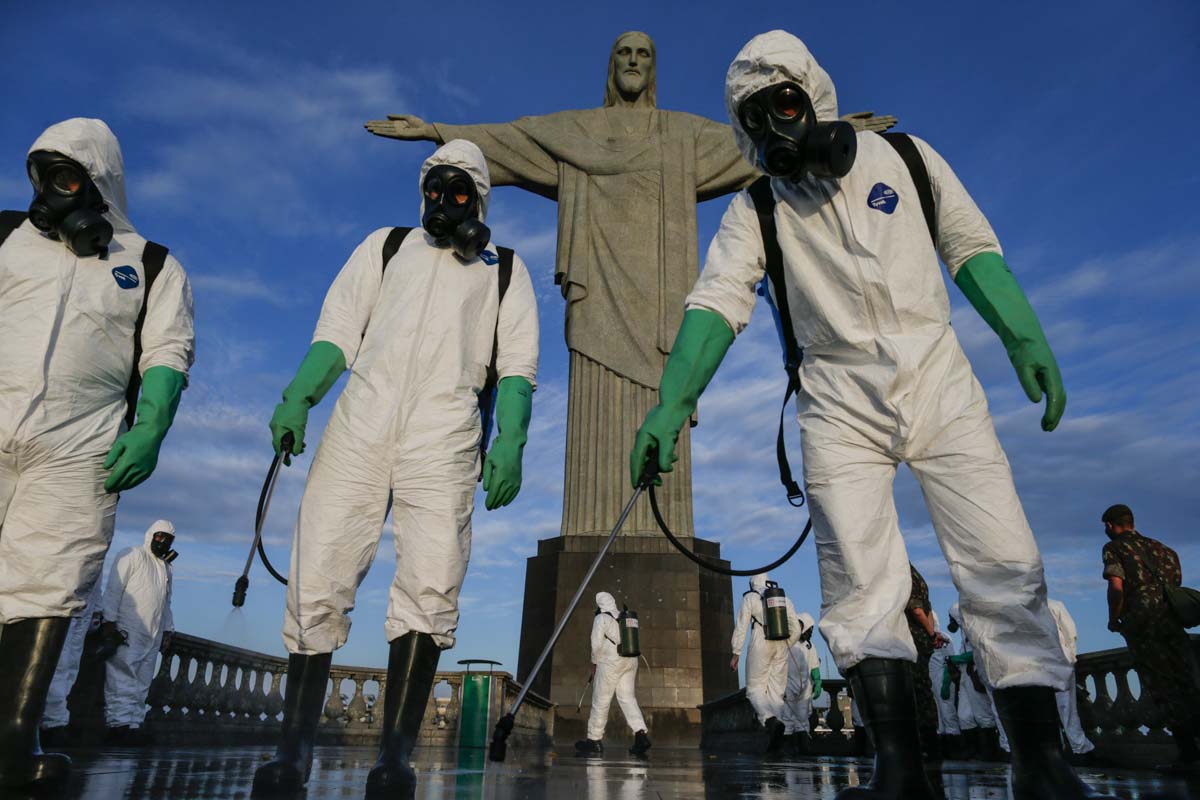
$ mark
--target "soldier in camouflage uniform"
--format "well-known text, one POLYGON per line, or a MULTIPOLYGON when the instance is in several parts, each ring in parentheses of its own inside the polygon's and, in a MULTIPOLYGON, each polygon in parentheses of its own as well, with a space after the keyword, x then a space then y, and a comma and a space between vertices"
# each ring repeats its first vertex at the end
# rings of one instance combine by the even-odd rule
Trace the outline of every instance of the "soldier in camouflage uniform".
POLYGON ((930 755, 936 755, 938 738, 937 734, 938 716, 929 669, 929 663, 934 650, 943 646, 948 639, 936 631, 932 617, 932 611, 927 584, 915 567, 910 563, 912 589, 905 613, 910 633, 917 650, 917 661, 913 667, 914 688, 916 697, 917 715, 923 746, 930 755))
POLYGON ((1102 517, 1109 540, 1103 547, 1104 577, 1108 580, 1109 630, 1123 634, 1132 655, 1141 685, 1163 711, 1179 750, 1179 760, 1174 768, 1200 772, 1200 751, 1197 747, 1197 736, 1200 732, 1200 690, 1189 638, 1185 630, 1174 618, 1164 596, 1164 585, 1179 586, 1182 580, 1179 558, 1175 551, 1158 541, 1142 535, 1135 529, 1132 511, 1125 505, 1115 505, 1106 510, 1102 517))

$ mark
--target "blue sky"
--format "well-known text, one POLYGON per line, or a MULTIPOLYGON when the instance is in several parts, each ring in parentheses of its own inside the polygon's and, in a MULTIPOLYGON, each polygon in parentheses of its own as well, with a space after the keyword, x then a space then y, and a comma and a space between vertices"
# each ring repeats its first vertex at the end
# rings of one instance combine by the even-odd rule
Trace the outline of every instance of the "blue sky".
MULTIPOLYGON (((802 37, 835 80, 842 109, 893 113, 946 157, 990 219, 1044 323, 1070 393, 1066 418, 1056 433, 1043 435, 997 340, 951 286, 956 329, 986 389, 1027 512, 1044 553, 1051 593, 1065 601, 1079 623, 1081 652, 1123 644, 1104 629, 1100 512, 1113 501, 1131 504, 1142 528, 1180 551, 1187 581, 1200 584, 1200 549, 1193 534, 1200 514, 1200 428, 1195 394, 1200 387, 1199 257, 1200 119, 1194 87, 1200 76, 1200 9, 1186 0, 1145 4, 1107 2, 970 4, 808 4, 668 3, 622 11, 601 3, 584 13, 517 2, 486 6, 344 2, 303 11, 298 4, 114 4, 111 14, 72 12, 50 20, 31 6, 5 9, 0 38, 0 66, 7 79, 0 124, 0 207, 25 209, 30 199, 23 154, 42 128, 65 117, 94 115, 108 120, 125 149, 131 217, 142 234, 169 245, 190 273, 196 297, 198 360, 155 478, 121 499, 115 549, 140 541, 147 524, 165 515, 179 526, 175 617, 180 630, 279 654, 283 593, 257 565, 246 610, 230 617, 229 594, 251 537, 255 499, 271 453, 265 422, 308 344, 325 288, 354 246, 379 225, 417 224, 416 169, 433 146, 372 138, 361 123, 394 111, 446 122, 490 121, 600 104, 610 43, 623 29, 645 29, 658 43, 659 106, 724 119, 722 87, 728 61, 751 35, 780 26, 802 37)), ((444 658, 489 657, 515 667, 525 560, 559 526, 566 369, 561 300, 552 284, 555 231, 554 204, 514 189, 496 191, 490 219, 496 240, 520 251, 534 273, 542 320, 542 364, 523 493, 511 508, 488 514, 479 503, 458 647, 444 658)), ((786 547, 805 517, 784 504, 774 475, 773 438, 782 378, 770 317, 760 309, 701 403, 703 426, 695 431, 697 526, 738 565, 761 563, 786 547)), ((359 602, 341 663, 384 665, 383 614, 393 561, 390 526, 359 602)), ((929 580, 941 616, 955 598, 915 482, 901 469, 896 497, 910 554, 929 580)), ((268 547, 283 564, 309 456, 282 478, 268 525, 268 547)), ((800 608, 818 611, 819 593, 811 544, 776 575, 800 608)), ((727 200, 701 206, 699 239, 705 249, 727 200)), ((310 420, 310 454, 332 405, 332 394, 310 420)))

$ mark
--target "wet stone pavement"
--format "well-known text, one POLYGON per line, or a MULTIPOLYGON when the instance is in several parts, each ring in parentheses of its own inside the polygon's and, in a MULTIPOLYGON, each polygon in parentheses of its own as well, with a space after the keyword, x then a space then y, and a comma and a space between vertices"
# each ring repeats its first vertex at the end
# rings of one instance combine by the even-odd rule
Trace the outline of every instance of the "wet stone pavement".
MULTIPOLYGON (((510 750, 506 763, 488 763, 482 750, 429 749, 419 752, 420 785, 416 796, 422 800, 639 800, 764 798, 832 799, 839 789, 869 781, 870 761, 830 758, 767 760, 746 756, 705 754, 693 749, 653 749, 645 760, 618 753, 597 757, 579 757, 572 753, 522 753, 510 750)), ((82 750, 70 751, 76 764, 70 785, 52 797, 82 800, 248 798, 254 769, 271 755, 270 747, 170 748, 82 750)), ((376 752, 372 748, 318 747, 312 777, 302 797, 311 800, 361 797, 376 752)), ((1082 772, 1096 789, 1131 799, 1200 797, 1200 782, 1189 787, 1181 781, 1146 772, 1082 768, 1082 772)), ((940 772, 947 800, 1009 798, 1005 766, 946 761, 940 772)), ((25 795, 8 792, 4 800, 17 800, 25 795)))

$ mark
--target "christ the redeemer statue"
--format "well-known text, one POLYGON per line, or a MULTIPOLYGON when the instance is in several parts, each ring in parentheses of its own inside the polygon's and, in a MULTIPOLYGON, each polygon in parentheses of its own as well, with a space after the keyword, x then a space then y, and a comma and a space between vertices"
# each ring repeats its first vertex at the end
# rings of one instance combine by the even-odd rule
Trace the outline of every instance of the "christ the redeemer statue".
MULTIPOLYGON (((698 275, 696 203, 734 192, 757 177, 737 149, 730 127, 700 116, 656 108, 655 47, 648 34, 627 31, 612 46, 603 107, 524 117, 508 123, 457 125, 430 123, 407 114, 365 124, 369 132, 389 138, 443 142, 460 138, 475 142, 486 156, 492 185, 515 185, 558 202, 556 280, 567 303, 565 334, 570 355, 563 521, 562 535, 605 535, 611 529, 628 495, 628 458, 638 421, 657 403, 657 384, 684 311, 684 299, 698 275)), ((659 494, 673 529, 689 536, 693 534, 689 432, 685 427, 677 449, 679 463, 659 494)), ((657 533, 648 504, 638 504, 625 527, 626 535, 657 533)), ((855 123, 885 130, 894 119, 853 114, 855 123)))

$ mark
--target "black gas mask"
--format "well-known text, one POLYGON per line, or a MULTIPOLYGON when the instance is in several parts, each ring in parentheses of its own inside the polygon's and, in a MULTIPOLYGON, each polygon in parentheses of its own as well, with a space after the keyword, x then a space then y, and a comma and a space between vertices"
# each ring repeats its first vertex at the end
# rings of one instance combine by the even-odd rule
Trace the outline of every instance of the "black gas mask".
POLYGON ((804 629, 801 635, 799 640, 802 642, 808 642, 811 640, 813 633, 813 627, 809 627, 804 629))
POLYGON ((811 98, 796 82, 786 81, 769 86, 756 92, 742 102, 738 109, 739 120, 744 131, 753 141, 757 152, 757 164, 769 176, 799 180, 806 172, 818 178, 840 178, 848 173, 856 157, 857 137, 852 126, 844 121, 818 122, 811 98))
POLYGON ((957 620, 951 617, 948 623, 947 628, 950 633, 954 633, 958 631, 960 626, 957 620))
POLYGON ((178 556, 178 552, 171 549, 175 536, 167 531, 159 531, 154 533, 151 542, 150 548, 152 553, 166 563, 171 564, 178 556))
POLYGON ((31 153, 27 161, 27 173, 36 193, 29 210, 29 219, 37 229, 62 242, 77 256, 85 257, 99 254, 106 257, 113 234, 112 225, 102 215, 108 208, 100 192, 84 168, 77 162, 56 152, 43 150, 31 153))
POLYGON ((478 257, 490 240, 490 229, 478 219, 479 197, 474 181, 468 173, 457 167, 442 164, 432 167, 427 173, 422 185, 422 191, 425 209, 421 224, 439 246, 450 246, 462 260, 471 261, 478 257))

